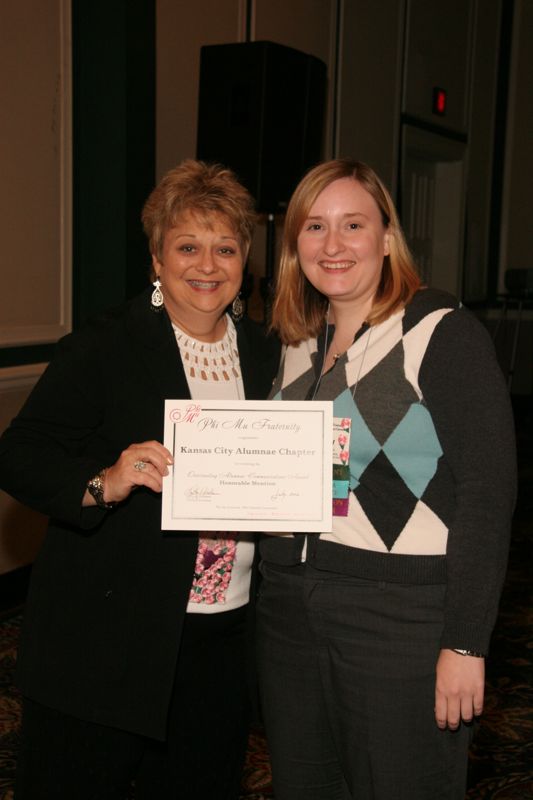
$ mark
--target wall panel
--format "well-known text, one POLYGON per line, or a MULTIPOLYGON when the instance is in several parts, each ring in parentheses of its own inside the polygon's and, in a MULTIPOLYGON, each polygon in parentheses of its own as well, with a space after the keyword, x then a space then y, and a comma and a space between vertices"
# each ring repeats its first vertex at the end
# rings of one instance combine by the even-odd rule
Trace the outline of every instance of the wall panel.
POLYGON ((332 16, 333 0, 289 0, 256 0, 253 37, 256 41, 267 40, 276 42, 315 56, 329 64, 331 57, 330 39, 332 16))
POLYGON ((403 112, 432 123, 439 122, 448 127, 463 131, 467 128, 470 95, 469 91, 473 13, 473 0, 407 0, 407 28, 404 95, 403 112), (447 108, 444 116, 435 116, 432 111, 433 87, 443 88, 447 93, 447 108))
POLYGON ((350 156, 370 164, 394 193, 396 186, 399 139, 400 95, 401 97, 404 9, 404 0, 383 0, 379 3, 369 3, 364 0, 351 0, 344 4, 342 24, 340 84, 339 91, 338 156, 350 156))
POLYGON ((156 7, 157 22, 156 39, 157 56, 156 119, 156 179, 185 158, 195 158, 196 150, 200 51, 202 45, 238 42, 243 40, 244 22, 244 4, 238 0, 197 0, 193 3, 177 3, 173 0, 157 0, 156 7))
POLYGON ((52 0, 44 4, 39 0, 27 0, 23 3, 2 3, 0 7, 0 51, 2 55, 2 69, 0 73, 0 99, 2 110, 0 149, 0 190, 3 211, 0 220, 2 247, 2 291, 0 295, 0 347, 53 342, 70 329, 71 243, 71 174, 70 3, 66 0, 52 0))

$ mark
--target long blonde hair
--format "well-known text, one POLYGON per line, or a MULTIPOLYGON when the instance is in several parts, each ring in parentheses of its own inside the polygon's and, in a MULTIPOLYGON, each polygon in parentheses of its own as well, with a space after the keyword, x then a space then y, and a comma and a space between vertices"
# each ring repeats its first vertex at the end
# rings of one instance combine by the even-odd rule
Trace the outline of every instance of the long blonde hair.
POLYGON ((367 322, 372 325, 387 319, 390 315, 407 304, 421 284, 416 268, 403 234, 395 207, 389 192, 374 171, 367 164, 346 158, 327 161, 311 169, 304 177, 295 190, 289 204, 285 222, 280 263, 276 284, 275 298, 273 303, 271 327, 278 332, 283 343, 294 345, 318 335, 324 323, 328 299, 312 285, 301 270, 298 257, 297 240, 311 208, 319 194, 334 181, 347 177, 356 180, 373 197, 379 209, 383 224, 389 234, 389 244, 390 254, 384 257, 380 283, 367 322))

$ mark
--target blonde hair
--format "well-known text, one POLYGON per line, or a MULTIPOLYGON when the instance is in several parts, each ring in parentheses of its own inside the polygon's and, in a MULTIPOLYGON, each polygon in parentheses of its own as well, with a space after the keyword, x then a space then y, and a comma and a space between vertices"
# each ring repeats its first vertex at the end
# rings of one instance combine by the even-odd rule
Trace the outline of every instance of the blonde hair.
POLYGON ((318 165, 307 173, 296 188, 289 203, 285 222, 280 263, 276 284, 275 298, 273 303, 271 327, 278 332, 283 343, 294 345, 318 335, 323 326, 329 300, 312 285, 301 270, 298 257, 297 240, 312 206, 320 193, 334 181, 344 178, 356 180, 374 199, 380 212, 383 224, 389 235, 389 254, 384 257, 380 283, 367 322, 371 325, 379 323, 407 304, 421 284, 416 268, 403 234, 395 207, 389 192, 376 174, 367 164, 346 158, 328 161, 318 165))
POLYGON ((197 217, 207 228, 211 226, 215 218, 223 218, 237 236, 245 260, 248 253, 256 217, 253 198, 239 182, 231 170, 219 164, 208 164, 204 162, 188 159, 166 173, 148 197, 143 208, 141 217, 144 229, 149 241, 150 252, 160 260, 165 236, 169 229, 175 226, 179 217, 184 214, 190 213, 197 217))

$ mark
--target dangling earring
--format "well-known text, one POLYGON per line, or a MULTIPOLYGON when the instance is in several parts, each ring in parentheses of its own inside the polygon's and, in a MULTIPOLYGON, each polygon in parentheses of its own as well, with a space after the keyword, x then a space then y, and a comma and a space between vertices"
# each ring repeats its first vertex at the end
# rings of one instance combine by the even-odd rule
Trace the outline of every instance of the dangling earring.
POLYGON ((150 307, 152 311, 157 312, 161 311, 164 303, 164 299, 163 294, 161 288, 161 283, 157 277, 153 283, 154 289, 151 296, 151 303, 150 307))
POLYGON ((237 323, 241 320, 244 315, 245 308, 244 304, 239 291, 239 293, 234 299, 231 308, 231 316, 234 322, 237 323))

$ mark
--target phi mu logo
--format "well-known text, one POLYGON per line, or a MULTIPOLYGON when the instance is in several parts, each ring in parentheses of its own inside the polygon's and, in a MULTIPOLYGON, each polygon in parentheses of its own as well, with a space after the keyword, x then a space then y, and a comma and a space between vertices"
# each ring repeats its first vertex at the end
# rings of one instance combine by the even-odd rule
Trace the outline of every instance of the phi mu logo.
POLYGON ((201 406, 197 404, 190 404, 184 409, 173 409, 169 415, 172 422, 177 423, 182 423, 184 422, 193 423, 199 415, 201 411, 201 406))

